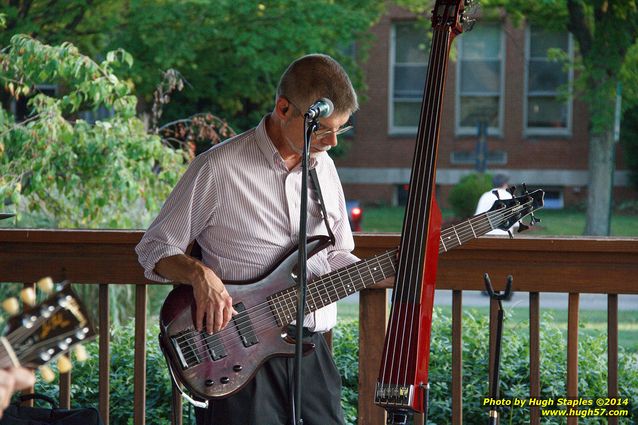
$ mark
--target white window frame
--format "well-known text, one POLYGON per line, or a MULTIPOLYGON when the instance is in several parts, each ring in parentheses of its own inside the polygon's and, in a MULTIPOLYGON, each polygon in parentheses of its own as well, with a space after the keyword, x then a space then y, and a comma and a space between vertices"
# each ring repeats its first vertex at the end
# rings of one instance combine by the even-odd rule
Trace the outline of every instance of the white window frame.
MULTIPOLYGON (((502 22, 494 22, 499 25, 500 33, 500 71, 498 113, 498 126, 494 127, 488 126, 487 130, 488 136, 493 136, 502 137, 503 133, 504 109, 505 73, 505 60, 506 56, 505 47, 505 36, 502 22)), ((463 37, 459 37, 457 48, 456 74, 455 105, 455 134, 458 136, 477 136, 477 130, 476 126, 472 127, 461 127, 460 123, 461 111, 461 63, 463 44, 463 37)), ((482 95, 483 94, 468 93, 464 93, 464 95, 482 95)))
MULTIPOLYGON (((391 23, 391 32, 389 54, 389 72, 388 97, 388 134, 392 136, 399 135, 413 135, 417 134, 418 126, 394 126, 394 104, 395 100, 394 93, 394 85, 396 42, 396 25, 411 23, 416 23, 416 21, 395 21, 391 23)), ((423 63, 403 63, 403 65, 423 66, 423 63)), ((414 102, 419 104, 419 109, 422 102, 422 98, 420 98, 414 102)), ((426 57, 429 62, 429 49, 426 53, 426 57)), ((425 63, 427 70, 428 62, 425 63)), ((426 32, 424 30, 424 36, 426 36, 426 32)), ((424 76, 424 81, 426 77, 424 76)))
MULTIPOLYGON (((572 136, 573 98, 572 92, 573 84, 573 76, 574 72, 573 61, 573 38, 571 33, 568 33, 568 54, 572 61, 568 74, 569 96, 567 100, 567 123, 566 127, 560 128, 534 127, 527 126, 528 120, 528 104, 529 90, 528 86, 529 70, 529 64, 531 53, 531 25, 527 25, 525 31, 525 53, 524 76, 523 120, 523 137, 534 136, 572 136)), ((537 92, 541 95, 544 94, 551 95, 557 93, 551 92, 537 92)))

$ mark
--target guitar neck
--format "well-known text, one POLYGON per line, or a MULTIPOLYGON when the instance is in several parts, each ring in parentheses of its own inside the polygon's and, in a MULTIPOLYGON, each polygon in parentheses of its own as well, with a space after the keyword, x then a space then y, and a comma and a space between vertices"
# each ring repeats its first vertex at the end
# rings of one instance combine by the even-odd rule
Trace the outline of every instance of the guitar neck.
POLYGON ((8 340, 4 337, 0 337, 0 369, 3 369, 11 367, 16 367, 21 366, 8 340))
MULTIPOLYGON (((308 283, 306 313, 311 313, 319 309, 375 284, 396 274, 398 259, 397 260, 398 249, 394 249, 358 262, 327 274, 308 283)), ((492 217, 493 212, 483 213, 463 222, 445 229, 441 233, 439 248, 439 253, 446 252, 482 235, 495 228, 492 217)), ((285 326, 292 321, 296 313, 296 287, 292 287, 272 296, 273 310, 280 326, 285 326)))

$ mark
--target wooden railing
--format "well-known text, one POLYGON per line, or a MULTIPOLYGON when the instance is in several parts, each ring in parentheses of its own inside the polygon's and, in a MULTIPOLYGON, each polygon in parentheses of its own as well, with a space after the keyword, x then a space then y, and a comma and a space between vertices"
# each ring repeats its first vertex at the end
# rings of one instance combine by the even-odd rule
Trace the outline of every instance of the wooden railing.
MULTIPOLYGON (((618 394, 618 294, 638 294, 638 238, 520 238, 511 240, 500 238, 481 238, 440 257, 437 288, 453 290, 452 389, 452 424, 462 424, 462 331, 461 318, 463 290, 482 290, 482 274, 487 271, 494 277, 514 274, 517 292, 530 292, 530 397, 540 397, 539 303, 541 291, 569 293, 567 397, 577 397, 578 364, 577 359, 579 293, 608 293, 609 334, 609 397, 618 394)), ((109 424, 109 285, 136 284, 134 406, 134 424, 145 425, 146 352, 147 285, 152 283, 144 278, 133 249, 144 233, 139 231, 23 230, 0 230, 0 282, 22 282, 29 284, 44 276, 50 276, 56 281, 67 279, 77 284, 92 283, 99 284, 99 394, 99 409, 105 423, 109 424)), ((359 423, 367 425, 384 424, 384 412, 372 403, 387 320, 388 284, 362 291, 360 298, 360 346, 359 423)), ((357 255, 363 258, 398 246, 398 235, 359 235, 355 237, 357 255)), ((60 399, 62 407, 70 406, 70 374, 60 378, 60 399)), ((174 399, 179 408, 173 423, 181 423, 181 401, 175 394, 174 399)), ((531 424, 540 424, 539 410, 532 410, 531 424)), ((576 418, 570 418, 568 424, 578 423, 576 418)), ((496 308, 492 305, 492 317, 496 308)))

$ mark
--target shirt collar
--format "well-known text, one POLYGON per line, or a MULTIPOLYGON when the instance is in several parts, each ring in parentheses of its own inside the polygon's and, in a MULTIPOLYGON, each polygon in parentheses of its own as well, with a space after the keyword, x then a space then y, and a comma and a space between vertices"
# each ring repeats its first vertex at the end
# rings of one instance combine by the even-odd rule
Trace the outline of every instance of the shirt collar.
MULTIPOLYGON (((284 164, 282 157, 272 141, 266 131, 266 121, 270 114, 263 117, 256 129, 255 133, 257 145, 270 165, 274 168, 276 164, 284 164)), ((319 158, 327 153, 323 152, 315 157, 311 156, 309 162, 309 168, 311 169, 316 167, 319 158)), ((297 168, 296 166, 293 170, 297 168)))

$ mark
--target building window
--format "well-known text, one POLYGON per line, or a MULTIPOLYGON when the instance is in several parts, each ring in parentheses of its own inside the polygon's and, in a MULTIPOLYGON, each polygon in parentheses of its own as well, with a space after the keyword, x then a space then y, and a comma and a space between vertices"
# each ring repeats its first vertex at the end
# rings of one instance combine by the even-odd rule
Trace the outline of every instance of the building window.
POLYGON ((390 73, 389 130, 390 134, 415 134, 417 130, 429 55, 430 45, 430 38, 423 24, 410 21, 395 23, 392 27, 390 58, 390 73))
POLYGON ((559 49, 566 53, 570 59, 573 57, 571 37, 567 31, 552 31, 532 26, 527 29, 526 34, 526 99, 524 111, 525 117, 525 135, 553 135, 560 134, 569 135, 571 130, 571 97, 567 95, 560 95, 565 91, 570 92, 573 75, 572 69, 567 69, 561 61, 549 60, 548 55, 548 49, 559 49))
POLYGON ((456 105, 456 130, 457 134, 465 135, 476 134, 478 125, 482 122, 486 122, 488 126, 488 134, 493 135, 500 135, 502 131, 502 117, 504 51, 502 31, 500 23, 482 23, 458 39, 458 47, 456 105))

